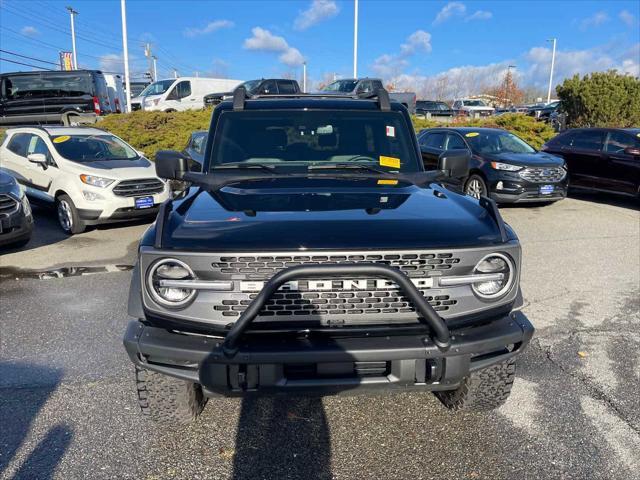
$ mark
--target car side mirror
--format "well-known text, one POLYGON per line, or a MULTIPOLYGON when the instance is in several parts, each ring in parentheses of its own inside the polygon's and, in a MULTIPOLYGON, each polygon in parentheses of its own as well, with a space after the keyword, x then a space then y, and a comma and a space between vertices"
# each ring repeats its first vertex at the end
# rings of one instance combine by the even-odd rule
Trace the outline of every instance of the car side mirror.
POLYGON ((438 159, 438 169, 444 173, 449 177, 456 178, 462 178, 468 176, 469 172, 471 155, 469 151, 465 149, 460 149, 456 150, 448 150, 443 152, 438 159))
POLYGON ((32 153, 27 156, 28 161, 32 163, 40 165, 44 169, 46 170, 48 166, 47 163, 47 159, 45 154, 39 153, 32 153))
POLYGON ((185 173, 189 172, 188 159, 180 152, 172 150, 161 150, 156 153, 155 165, 157 176, 164 179, 173 180, 183 180, 185 173))
POLYGON ((634 147, 628 147, 624 149, 624 153, 629 155, 636 156, 640 156, 640 148, 634 147))

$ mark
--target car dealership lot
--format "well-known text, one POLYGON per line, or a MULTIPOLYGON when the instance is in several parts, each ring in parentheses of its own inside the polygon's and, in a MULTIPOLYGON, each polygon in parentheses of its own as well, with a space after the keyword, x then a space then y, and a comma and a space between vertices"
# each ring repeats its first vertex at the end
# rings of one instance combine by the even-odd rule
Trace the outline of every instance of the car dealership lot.
POLYGON ((526 313, 537 329, 536 337, 519 363, 518 378, 508 403, 493 414, 451 414, 430 394, 311 398, 212 399, 196 424, 180 429, 159 427, 142 418, 135 401, 132 368, 120 342, 127 321, 126 304, 130 274, 126 269, 134 262, 137 240, 147 225, 106 226, 69 238, 58 232, 55 220, 37 210, 33 241, 20 252, 4 252, 0 260, 0 417, 3 421, 0 438, 0 478, 182 478, 640 478, 640 413, 637 397, 640 386, 640 218, 636 203, 607 196, 581 195, 547 206, 508 207, 500 211, 521 237, 524 256, 522 279, 526 313))

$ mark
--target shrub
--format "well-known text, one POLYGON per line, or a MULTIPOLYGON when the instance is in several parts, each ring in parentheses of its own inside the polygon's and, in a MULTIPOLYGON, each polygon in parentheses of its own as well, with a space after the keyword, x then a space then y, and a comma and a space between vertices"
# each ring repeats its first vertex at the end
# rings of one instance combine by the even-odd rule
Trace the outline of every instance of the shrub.
POLYGON ((622 75, 613 70, 606 72, 597 72, 586 75, 581 79, 578 75, 564 80, 557 88, 558 97, 562 102, 562 108, 567 114, 569 127, 631 127, 640 125, 640 79, 627 75, 622 75))

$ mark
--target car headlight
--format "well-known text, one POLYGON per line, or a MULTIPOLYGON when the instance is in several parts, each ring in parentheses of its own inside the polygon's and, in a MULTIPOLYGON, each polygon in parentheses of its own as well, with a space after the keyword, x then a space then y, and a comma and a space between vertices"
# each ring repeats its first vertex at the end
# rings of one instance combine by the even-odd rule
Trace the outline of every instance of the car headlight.
POLYGON ((474 270, 474 274, 482 275, 493 274, 497 278, 472 284, 472 288, 475 294, 484 299, 494 300, 503 296, 510 290, 515 278, 515 269, 512 260, 506 256, 498 253, 493 253, 486 256, 478 262, 474 270))
POLYGON ((505 163, 497 162, 491 162, 492 169, 493 168, 497 170, 514 171, 518 171, 522 169, 524 167, 505 163))
POLYGON ((84 174, 80 174, 80 178, 83 183, 100 188, 105 188, 115 181, 108 178, 84 174))
POLYGON ((27 199, 26 195, 22 197, 22 206, 24 215, 28 217, 32 214, 32 212, 28 198, 27 199))
POLYGON ((196 294, 196 290, 188 288, 163 286, 163 281, 180 280, 194 280, 195 276, 190 267, 185 263, 179 260, 170 258, 165 258, 153 264, 148 271, 146 281, 148 290, 153 299, 159 304, 169 308, 178 308, 183 307, 191 301, 196 294))

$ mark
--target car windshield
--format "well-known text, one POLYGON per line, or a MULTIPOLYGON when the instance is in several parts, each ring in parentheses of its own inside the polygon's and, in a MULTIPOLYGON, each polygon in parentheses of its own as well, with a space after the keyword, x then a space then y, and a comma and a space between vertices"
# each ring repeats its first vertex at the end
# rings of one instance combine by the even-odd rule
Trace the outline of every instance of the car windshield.
POLYGON ((518 137, 506 131, 484 131, 474 132, 466 132, 465 137, 473 152, 480 155, 485 154, 516 153, 536 153, 534 149, 518 137))
POLYGON ((210 170, 223 167, 279 169, 285 170, 292 169, 348 168, 390 171, 415 172, 420 170, 417 155, 410 132, 403 116, 397 112, 315 111, 253 111, 239 112, 224 111, 220 117, 209 164, 210 170))
POLYGON ((487 105, 481 100, 464 100, 464 105, 467 106, 482 107, 487 105))
POLYGON ((147 86, 140 94, 140 96, 160 95, 166 92, 176 80, 162 80, 153 83, 147 86))
POLYGON ((345 93, 352 92, 355 88, 357 82, 353 80, 339 80, 327 85, 324 89, 324 91, 345 92, 345 93))
POLYGON ((252 81, 247 81, 240 85, 243 86, 248 91, 246 92, 251 92, 259 86, 261 82, 261 80, 250 80, 252 81))
POLYGON ((110 135, 101 135, 62 135, 52 136, 52 142, 57 152, 63 157, 68 160, 80 163, 96 161, 127 160, 132 160, 140 157, 135 150, 117 137, 110 135))

